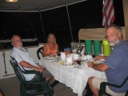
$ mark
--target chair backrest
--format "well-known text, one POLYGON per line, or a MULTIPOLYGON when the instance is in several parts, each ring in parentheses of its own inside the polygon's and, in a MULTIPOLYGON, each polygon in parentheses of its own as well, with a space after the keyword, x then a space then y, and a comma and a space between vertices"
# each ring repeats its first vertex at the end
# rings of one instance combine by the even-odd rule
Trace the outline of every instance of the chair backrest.
POLYGON ((27 96, 29 95, 30 96, 42 94, 47 94, 47 96, 53 96, 53 93, 54 91, 50 84, 44 79, 46 78, 43 78, 42 73, 32 70, 28 70, 22 69, 21 68, 18 64, 18 63, 12 56, 10 62, 14 70, 16 75, 18 78, 20 82, 22 87, 21 86, 22 90, 21 88, 21 94, 24 94, 20 96, 27 96), (24 76, 23 73, 26 74, 34 74, 34 72, 37 76, 36 80, 34 80, 26 81, 24 76), (26 95, 27 93, 28 95, 26 95))
POLYGON ((21 67, 19 66, 17 61, 12 57, 11 58, 10 62, 13 68, 16 75, 20 81, 21 83, 25 84, 26 82, 26 80, 23 74, 37 74, 39 77, 39 79, 37 77, 37 79, 42 81, 42 82, 45 81, 45 77, 44 79, 41 73, 34 70, 25 70, 21 65, 21 67), (22 69, 20 68, 22 67, 22 69))
POLYGON ((17 61, 12 57, 11 58, 10 62, 13 68, 16 75, 22 84, 24 84, 25 80, 26 82, 24 75, 23 76, 23 71, 19 66, 17 61))
POLYGON ((40 47, 37 51, 37 55, 38 59, 40 59, 43 53, 43 47, 40 47))

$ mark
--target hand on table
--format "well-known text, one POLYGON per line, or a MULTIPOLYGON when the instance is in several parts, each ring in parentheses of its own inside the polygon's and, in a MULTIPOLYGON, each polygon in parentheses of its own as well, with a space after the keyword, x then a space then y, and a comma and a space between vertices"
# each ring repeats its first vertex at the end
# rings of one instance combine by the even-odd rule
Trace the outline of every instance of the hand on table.
POLYGON ((94 62, 100 60, 100 59, 104 59, 104 56, 97 56, 94 58, 94 62))

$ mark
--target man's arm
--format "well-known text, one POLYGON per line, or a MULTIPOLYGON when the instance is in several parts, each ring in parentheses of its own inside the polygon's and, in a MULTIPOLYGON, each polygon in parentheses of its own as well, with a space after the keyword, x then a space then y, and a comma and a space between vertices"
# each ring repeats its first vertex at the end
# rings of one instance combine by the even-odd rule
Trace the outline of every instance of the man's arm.
POLYGON ((20 64, 20 65, 24 67, 32 69, 36 71, 42 72, 43 71, 43 67, 41 68, 42 67, 38 67, 34 66, 27 62, 23 61, 22 61, 18 63, 20 64))
POLYGON ((88 62, 88 67, 90 67, 96 70, 103 71, 105 71, 110 67, 108 66, 107 65, 103 63, 99 64, 95 64, 92 62, 88 62))

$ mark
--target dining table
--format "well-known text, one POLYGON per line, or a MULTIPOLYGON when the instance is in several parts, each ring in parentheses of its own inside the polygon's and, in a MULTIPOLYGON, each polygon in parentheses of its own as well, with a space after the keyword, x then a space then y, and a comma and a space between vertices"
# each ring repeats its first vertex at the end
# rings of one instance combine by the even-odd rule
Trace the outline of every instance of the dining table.
POLYGON ((90 60, 83 60, 81 64, 82 65, 78 65, 76 62, 76 64, 74 63, 70 64, 70 65, 65 62, 67 61, 62 61, 62 60, 55 57, 54 58, 42 57, 40 60, 40 61, 45 68, 54 76, 54 79, 64 84, 69 87, 74 91, 72 92, 79 94, 76 96, 83 96, 83 92, 87 84, 88 78, 93 76, 96 77, 102 78, 106 78, 105 72, 98 71, 93 69, 89 67, 88 68, 87 62, 90 60))

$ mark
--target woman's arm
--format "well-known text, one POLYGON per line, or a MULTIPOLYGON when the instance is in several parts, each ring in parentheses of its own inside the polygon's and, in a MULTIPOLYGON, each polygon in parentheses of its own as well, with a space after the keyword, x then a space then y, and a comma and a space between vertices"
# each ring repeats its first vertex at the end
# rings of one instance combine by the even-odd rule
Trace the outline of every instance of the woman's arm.
POLYGON ((59 47, 57 43, 56 45, 56 51, 58 54, 59 51, 59 47))
POLYGON ((46 54, 47 50, 47 44, 45 44, 43 48, 43 52, 42 56, 44 57, 48 55, 46 54))

